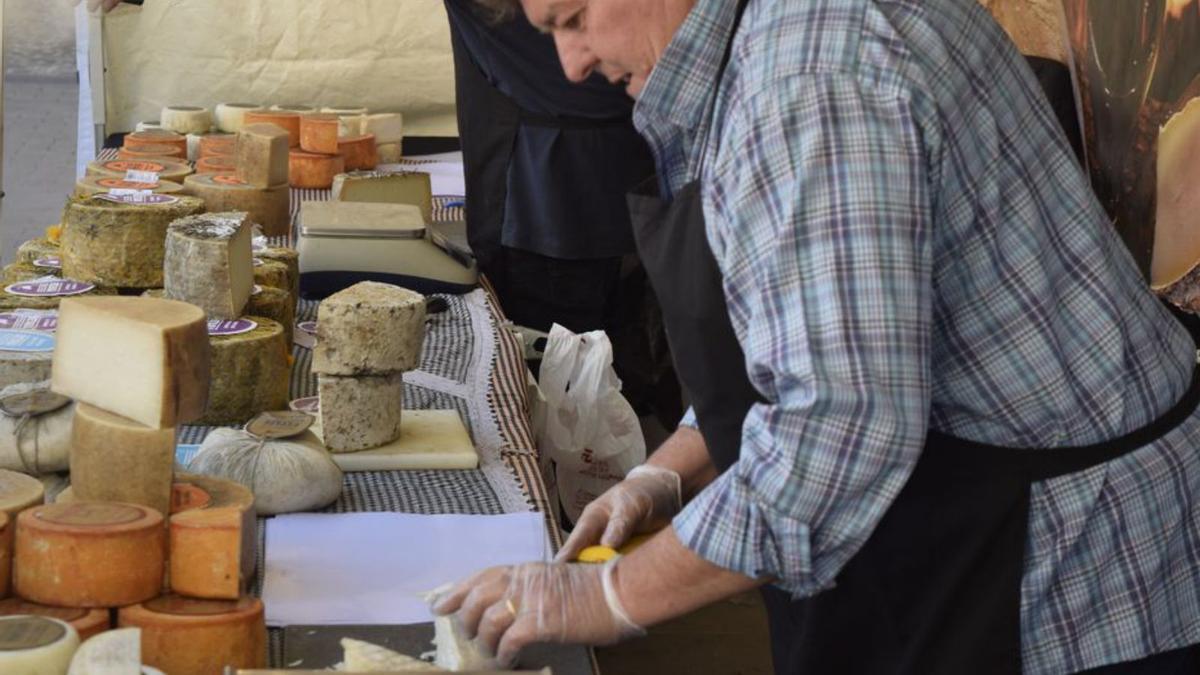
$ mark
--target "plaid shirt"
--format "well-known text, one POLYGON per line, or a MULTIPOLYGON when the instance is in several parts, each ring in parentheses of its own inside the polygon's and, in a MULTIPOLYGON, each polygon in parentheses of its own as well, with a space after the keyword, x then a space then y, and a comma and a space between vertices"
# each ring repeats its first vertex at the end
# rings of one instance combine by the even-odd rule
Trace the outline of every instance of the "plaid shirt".
MULTIPOLYGON (((732 29, 735 0, 699 0, 654 69, 635 111, 635 122, 653 148, 667 194, 700 175, 708 238, 723 275, 729 311, 753 384, 768 402, 753 407, 744 424, 740 461, 693 500, 673 522, 681 539, 698 554, 723 567, 752 575, 772 575, 798 597, 826 589, 867 538, 907 479, 921 452, 927 428, 986 443, 1016 447, 1057 447, 1098 443, 1147 424, 1171 407, 1187 388, 1197 351, 1186 333, 1153 298, 1095 198, 1024 60, 975 0, 752 0, 737 31, 729 66, 717 87, 716 76, 732 29)), ((1200 417, 1193 417, 1160 441, 1103 466, 1033 485, 1021 602, 1023 662, 1026 672, 1061 674, 1200 643, 1200 417)))

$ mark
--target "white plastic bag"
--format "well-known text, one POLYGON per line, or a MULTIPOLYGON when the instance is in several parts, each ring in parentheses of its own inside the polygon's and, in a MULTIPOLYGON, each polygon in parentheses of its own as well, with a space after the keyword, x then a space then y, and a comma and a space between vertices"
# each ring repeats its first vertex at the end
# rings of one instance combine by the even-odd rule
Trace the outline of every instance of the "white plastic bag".
POLYGON ((545 457, 554 462, 557 491, 565 513, 573 524, 587 504, 623 478, 630 469, 644 462, 646 454, 645 441, 635 412, 620 392, 621 384, 612 367, 613 355, 611 343, 603 330, 578 335, 555 323, 550 332, 540 370, 539 385, 545 400, 543 409, 535 422, 538 445, 545 457))

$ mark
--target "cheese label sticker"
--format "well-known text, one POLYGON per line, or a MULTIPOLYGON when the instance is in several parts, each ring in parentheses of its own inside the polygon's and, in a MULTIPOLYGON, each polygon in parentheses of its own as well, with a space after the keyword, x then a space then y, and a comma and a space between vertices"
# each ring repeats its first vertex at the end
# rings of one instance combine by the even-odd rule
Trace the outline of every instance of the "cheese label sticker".
POLYGON ((138 171, 160 173, 166 170, 167 165, 157 162, 141 160, 113 160, 103 164, 103 167, 111 171, 124 172, 127 176, 129 171, 138 171))
POLYGON ((249 434, 260 439, 274 439, 291 437, 303 433, 310 428, 315 418, 304 412, 288 410, 289 411, 270 411, 261 413, 249 421, 245 426, 244 430, 249 434))
POLYGON ((109 191, 111 192, 97 194, 93 198, 104 199, 113 202, 122 204, 157 205, 172 204, 180 201, 176 197, 164 194, 157 194, 146 191, 132 191, 128 192, 116 191, 109 191))
POLYGON ((296 399, 290 402, 289 407, 294 411, 305 413, 311 415, 315 415, 319 413, 320 407, 319 396, 313 396, 296 399))
POLYGON ((48 332, 23 330, 0 329, 0 351, 31 352, 50 352, 54 350, 55 340, 54 336, 48 332))
POLYGON ((47 297, 70 296, 85 293, 95 289, 96 285, 68 279, 43 278, 36 280, 21 282, 10 285, 5 288, 5 292, 14 295, 29 297, 47 297))
POLYGON ((124 182, 136 184, 146 185, 146 188, 133 188, 136 189, 151 189, 159 184, 160 177, 158 172, 139 169, 128 169, 126 172, 124 182))
POLYGON ((215 319, 208 321, 208 332, 210 336, 229 336, 242 334, 250 332, 258 327, 257 323, 248 319, 224 320, 215 319))
POLYGON ((57 327, 57 312, 34 313, 30 312, 14 312, 0 313, 0 329, 31 330, 53 332, 57 327))
POLYGON ((52 255, 35 259, 32 264, 36 267, 39 267, 55 269, 61 269, 62 266, 61 257, 52 255))
POLYGON ((314 335, 317 333, 317 322, 313 321, 305 321, 297 324, 297 328, 306 332, 310 333, 314 335))

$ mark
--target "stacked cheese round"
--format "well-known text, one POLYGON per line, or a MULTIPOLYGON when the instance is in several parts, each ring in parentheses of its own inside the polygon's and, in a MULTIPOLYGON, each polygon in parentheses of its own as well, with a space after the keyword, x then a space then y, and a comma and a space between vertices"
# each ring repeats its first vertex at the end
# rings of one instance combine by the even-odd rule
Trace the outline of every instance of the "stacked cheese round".
POLYGON ((0 599, 0 617, 27 615, 53 618, 67 623, 76 629, 81 639, 85 640, 99 633, 111 629, 110 614, 107 608, 101 609, 67 608, 44 605, 16 598, 0 599))
POLYGON ((119 610, 117 623, 122 627, 139 627, 142 631, 142 661, 171 675, 211 675, 222 672, 226 666, 244 669, 264 668, 266 663, 266 631, 263 606, 260 600, 249 597, 231 601, 194 599, 171 594, 119 610))

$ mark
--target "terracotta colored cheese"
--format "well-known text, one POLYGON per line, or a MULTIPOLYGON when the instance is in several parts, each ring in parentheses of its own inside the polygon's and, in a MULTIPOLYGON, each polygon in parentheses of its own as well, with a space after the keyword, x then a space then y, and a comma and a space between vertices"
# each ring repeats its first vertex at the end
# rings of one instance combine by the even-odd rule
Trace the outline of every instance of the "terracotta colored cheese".
POLYGON ((336 115, 326 114, 316 114, 303 116, 300 121, 300 146, 302 150, 312 153, 329 154, 336 154, 338 150, 338 136, 339 120, 336 115))
POLYGON ((201 309, 191 304, 169 300, 126 296, 118 297, 69 298, 60 307, 51 381, 52 390, 81 402, 88 403, 148 426, 159 428, 173 427, 196 420, 205 409, 208 394, 210 361, 206 317, 201 309))
POLYGON ((293 148, 300 146, 301 115, 297 113, 286 111, 247 111, 243 117, 243 126, 261 123, 273 124, 287 131, 289 135, 289 146, 293 148))
POLYGON ((25 511, 17 519, 14 587, 20 597, 44 604, 67 607, 115 607, 128 605, 152 598, 159 593, 165 568, 163 559, 165 531, 162 514, 133 504, 80 502, 39 506, 25 511))
POLYGON ((98 175, 125 179, 128 171, 133 170, 157 173, 160 179, 175 182, 181 183, 185 177, 193 173, 192 167, 185 162, 175 159, 133 160, 115 159, 117 160, 96 161, 89 163, 87 170, 87 175, 98 175))
POLYGON ((79 403, 74 414, 70 455, 71 484, 79 498, 88 501, 114 501, 138 504, 152 508, 161 513, 168 513, 170 509, 176 444, 174 428, 151 428, 85 403, 79 403))
POLYGON ((106 609, 67 608, 44 605, 16 598, 0 599, 0 616, 32 615, 57 619, 73 626, 79 634, 80 638, 84 640, 111 628, 110 612, 106 609))
MULTIPOLYGON (((244 126, 237 134, 234 153, 236 157, 238 176, 249 185, 261 189, 288 183, 289 136, 285 130, 273 124, 253 124, 244 126)), ((302 136, 304 127, 302 119, 302 136)))
POLYGON ((338 144, 338 153, 344 157, 344 167, 346 171, 359 170, 374 170, 379 162, 374 135, 368 134, 339 139, 338 144))
POLYGON ((125 160, 153 160, 159 158, 167 158, 182 159, 186 158, 186 150, 180 153, 179 149, 172 145, 161 145, 147 145, 139 147, 135 149, 127 148, 121 148, 118 152, 118 159, 125 160))
POLYGON ((294 149, 289 153, 289 183, 292 187, 307 189, 327 189, 331 187, 335 176, 344 171, 344 159, 339 155, 318 154, 294 149))
POLYGON ((172 675, 220 675, 227 666, 244 669, 263 668, 266 663, 266 632, 263 603, 258 599, 247 597, 232 601, 191 599, 177 595, 169 595, 121 609, 118 614, 118 626, 123 627, 137 627, 142 629, 142 662, 172 675))
POLYGON ((231 154, 224 154, 220 155, 213 155, 199 159, 196 163, 196 174, 227 173, 232 174, 236 173, 237 165, 235 157, 231 154))
POLYGON ((213 156, 222 155, 233 155, 237 136, 234 134, 208 134, 199 138, 198 158, 202 159, 213 156))
POLYGON ((139 150, 148 146, 168 145, 176 148, 175 156, 185 156, 187 149, 186 136, 165 130, 157 129, 137 132, 126 135, 123 142, 123 148, 131 150, 139 150))
POLYGON ((82 196, 90 196, 117 190, 146 190, 159 194, 175 194, 180 193, 184 190, 179 183, 168 181, 160 181, 156 183, 146 183, 127 181, 122 178, 106 176, 86 176, 76 181, 75 195, 82 196))
POLYGON ((257 328, 247 333, 235 335, 211 337, 212 373, 209 395, 209 404, 199 424, 211 426, 243 424, 260 412, 287 409, 290 372, 288 357, 292 347, 285 341, 283 327, 277 322, 265 317, 248 315, 244 317, 257 323, 257 328))
POLYGON ((210 211, 243 211, 247 213, 249 220, 262 228, 263 234, 270 237, 285 236, 290 233, 290 192, 286 184, 264 189, 254 188, 230 172, 211 174, 205 173, 191 176, 184 180, 184 188, 187 193, 202 198, 210 211))
POLYGON ((12 558, 14 543, 14 535, 15 524, 7 514, 0 513, 0 597, 7 597, 10 592, 12 558))
POLYGON ((249 579, 243 577, 243 557, 253 555, 253 550, 248 552, 243 549, 247 545, 253 546, 253 539, 245 536, 243 513, 236 508, 206 508, 182 512, 171 517, 169 529, 170 565, 170 582, 172 590, 186 596, 219 599, 237 599, 248 585, 249 579))

